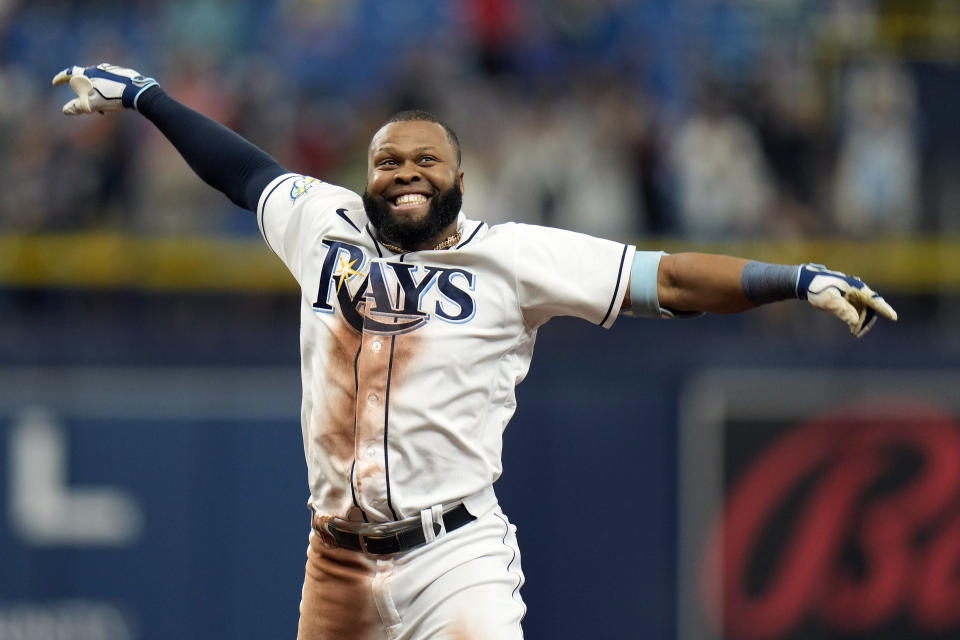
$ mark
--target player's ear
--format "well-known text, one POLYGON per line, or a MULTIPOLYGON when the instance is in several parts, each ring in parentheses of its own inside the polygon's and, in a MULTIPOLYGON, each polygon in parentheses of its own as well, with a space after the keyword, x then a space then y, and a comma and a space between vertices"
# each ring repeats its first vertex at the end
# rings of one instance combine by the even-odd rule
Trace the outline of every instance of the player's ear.
POLYGON ((464 173, 462 170, 458 170, 457 179, 460 188, 461 194, 461 196, 464 192, 464 173))

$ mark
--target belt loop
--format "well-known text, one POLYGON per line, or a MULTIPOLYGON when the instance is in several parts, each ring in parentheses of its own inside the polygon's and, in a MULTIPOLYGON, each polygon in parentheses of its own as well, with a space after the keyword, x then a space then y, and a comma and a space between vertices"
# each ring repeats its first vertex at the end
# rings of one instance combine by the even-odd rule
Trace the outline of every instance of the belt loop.
POLYGON ((421 522, 421 526, 424 536, 425 542, 430 543, 436 539, 436 534, 433 526, 432 517, 432 507, 421 510, 420 514, 421 522))
POLYGON ((446 530, 443 518, 443 507, 440 503, 431 507, 423 509, 420 513, 422 530, 424 535, 425 542, 429 543, 446 534, 446 530))
POLYGON ((434 530, 438 538, 446 535, 446 529, 443 517, 443 505, 438 504, 431 507, 432 522, 434 526, 434 530), (439 524, 439 528, 435 527, 439 524))

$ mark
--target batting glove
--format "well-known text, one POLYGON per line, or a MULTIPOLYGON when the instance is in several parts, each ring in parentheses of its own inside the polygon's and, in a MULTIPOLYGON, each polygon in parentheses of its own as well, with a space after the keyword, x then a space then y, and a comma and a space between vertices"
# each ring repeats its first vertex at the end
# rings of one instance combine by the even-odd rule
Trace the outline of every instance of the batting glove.
POLYGON ((876 293, 859 278, 848 276, 843 273, 826 269, 823 265, 806 264, 801 266, 797 287, 798 296, 818 308, 832 313, 846 323, 855 337, 860 338, 870 330, 876 321, 879 314, 893 321, 897 321, 897 313, 880 295, 876 293))
POLYGON ((122 110, 126 108, 136 109, 137 98, 148 88, 158 84, 153 78, 146 77, 131 69, 119 67, 108 63, 103 63, 94 67, 83 67, 77 66, 69 67, 58 73, 53 79, 53 85, 58 86, 68 83, 79 96, 63 105, 63 113, 69 115, 88 114, 96 112, 103 113, 122 110))

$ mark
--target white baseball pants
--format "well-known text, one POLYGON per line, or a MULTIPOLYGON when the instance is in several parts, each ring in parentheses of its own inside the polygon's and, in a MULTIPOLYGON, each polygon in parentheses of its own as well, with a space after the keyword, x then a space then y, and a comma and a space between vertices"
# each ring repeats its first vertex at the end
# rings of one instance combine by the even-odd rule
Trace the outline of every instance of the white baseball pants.
POLYGON ((379 557, 327 546, 311 531, 301 605, 298 640, 522 640, 523 634, 520 623, 526 609, 519 592, 524 581, 515 529, 498 506, 481 517, 418 548, 405 552, 379 557))

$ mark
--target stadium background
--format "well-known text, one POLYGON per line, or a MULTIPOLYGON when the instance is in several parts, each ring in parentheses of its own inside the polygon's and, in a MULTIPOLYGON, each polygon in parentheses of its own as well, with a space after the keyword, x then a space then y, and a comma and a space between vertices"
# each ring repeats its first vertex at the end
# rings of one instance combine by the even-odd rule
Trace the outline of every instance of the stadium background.
POLYGON ((69 96, 48 86, 64 65, 110 60, 155 76, 171 94, 239 131, 296 170, 361 189, 367 140, 380 121, 398 108, 418 105, 441 113, 459 132, 465 149, 466 210, 475 218, 540 222, 675 251, 693 248, 783 262, 818 261, 862 276, 891 301, 902 317, 855 343, 838 322, 795 304, 688 322, 621 321, 609 333, 562 319, 543 328, 530 376, 518 390, 519 411, 505 434, 505 474, 496 489, 518 528, 527 576, 528 638, 707 638, 798 640, 845 638, 947 640, 960 634, 960 457, 932 453, 957 451, 960 289, 960 120, 960 5, 938 0, 558 0, 258 1, 0 2, 0 501, 0 638, 116 639, 293 637, 307 531, 305 473, 298 424, 298 302, 292 280, 262 244, 251 217, 199 182, 158 134, 137 117, 67 119, 59 111, 69 96), (762 472, 765 451, 840 411, 832 452, 776 502, 751 550, 744 607, 711 605, 708 536, 743 479, 762 472), (826 487, 839 495, 850 488, 833 476, 870 455, 881 468, 850 497, 830 534, 804 534, 826 487), (795 578, 790 541, 807 539, 827 548, 812 579, 795 578), (839 454, 848 430, 881 434, 892 420, 899 436, 839 454), (860 587, 840 598, 837 575, 860 587), (905 501, 935 495, 927 512, 905 501), (893 569, 878 558, 906 558, 893 569))

